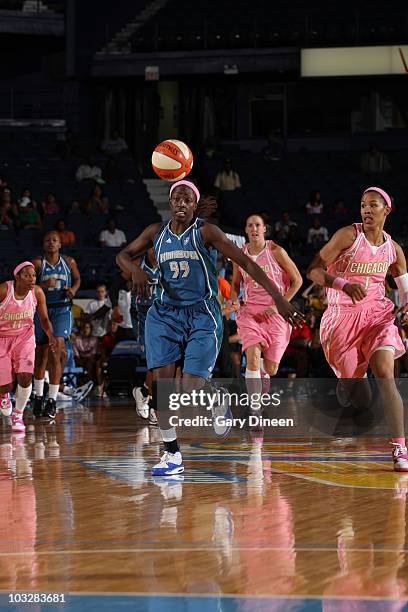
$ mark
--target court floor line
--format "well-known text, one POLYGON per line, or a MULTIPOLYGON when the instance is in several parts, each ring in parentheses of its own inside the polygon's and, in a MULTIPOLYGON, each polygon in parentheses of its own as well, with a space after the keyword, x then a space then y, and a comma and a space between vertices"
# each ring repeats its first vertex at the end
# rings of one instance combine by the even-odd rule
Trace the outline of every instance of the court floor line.
MULTIPOLYGON (((158 553, 169 552, 169 547, 159 547, 155 548, 123 548, 71 550, 29 551, 23 551, 17 552, 13 551, 7 552, 0 552, 0 557, 8 557, 12 556, 16 557, 33 556, 42 556, 49 555, 53 556, 62 555, 122 554, 158 553)), ((304 552, 333 552, 337 554, 338 550, 336 546, 330 547, 271 547, 236 547, 232 546, 231 550, 241 552, 284 552, 289 551, 297 553, 304 552)), ((171 552, 213 552, 217 550, 225 550, 221 547, 211 546, 213 547, 191 547, 171 548, 171 552)), ((380 547, 377 551, 383 553, 408 552, 408 548, 401 547, 389 548, 380 547)), ((347 550, 351 552, 372 553, 372 548, 348 548, 347 550)))

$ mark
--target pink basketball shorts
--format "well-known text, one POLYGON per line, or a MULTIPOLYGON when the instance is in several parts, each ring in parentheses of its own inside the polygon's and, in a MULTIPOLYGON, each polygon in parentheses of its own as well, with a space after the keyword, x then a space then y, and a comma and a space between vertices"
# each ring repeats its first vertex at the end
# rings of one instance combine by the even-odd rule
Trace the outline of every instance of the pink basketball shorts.
POLYGON ((264 306, 244 304, 237 313, 236 318, 237 326, 242 342, 242 350, 244 351, 248 348, 257 344, 261 344, 262 348, 263 357, 268 360, 275 363, 279 363, 289 343, 291 332, 291 326, 278 314, 270 316, 260 322, 256 321, 254 316, 265 311, 266 307, 264 306))
POLYGON ((386 346, 391 346, 395 348, 395 360, 406 352, 397 327, 394 323, 393 304, 388 300, 362 307, 356 306, 329 306, 323 315, 320 327, 320 335, 322 346, 327 360, 338 378, 363 378, 367 370, 371 356, 379 348, 386 346))
POLYGON ((0 385, 6 385, 13 381, 13 373, 34 373, 35 342, 34 331, 31 327, 26 329, 28 330, 14 336, 4 336, 0 337, 0 385))

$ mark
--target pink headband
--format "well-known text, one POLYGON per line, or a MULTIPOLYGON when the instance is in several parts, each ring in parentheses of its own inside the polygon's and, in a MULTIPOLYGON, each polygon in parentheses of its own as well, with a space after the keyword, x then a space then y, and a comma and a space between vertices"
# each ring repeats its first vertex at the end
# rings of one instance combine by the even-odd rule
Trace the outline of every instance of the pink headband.
POLYGON ((186 186, 192 189, 196 196, 197 200, 197 203, 200 199, 200 193, 197 187, 192 182, 185 180, 181 180, 176 182, 172 185, 170 189, 169 196, 170 197, 175 188, 179 186, 186 186))
POLYGON ((34 267, 33 263, 29 261, 24 261, 16 266, 13 272, 14 277, 15 276, 25 267, 30 266, 34 267))
POLYGON ((390 196, 385 191, 378 187, 368 187, 363 193, 363 197, 367 192, 372 191, 376 192, 382 196, 385 201, 387 206, 391 209, 392 209, 392 202, 390 196))

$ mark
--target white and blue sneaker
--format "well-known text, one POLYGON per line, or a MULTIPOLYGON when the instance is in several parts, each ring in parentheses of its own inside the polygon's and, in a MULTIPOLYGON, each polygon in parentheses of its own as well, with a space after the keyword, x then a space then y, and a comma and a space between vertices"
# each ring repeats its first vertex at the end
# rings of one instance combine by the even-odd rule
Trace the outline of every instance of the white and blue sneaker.
POLYGON ((76 388, 73 393, 73 398, 75 402, 82 402, 89 394, 92 391, 94 384, 92 381, 88 381, 88 382, 81 386, 76 388))
POLYGON ((184 472, 184 467, 181 454, 178 450, 175 454, 165 451, 161 458, 159 463, 153 466, 151 470, 152 476, 168 476, 178 474, 184 472))
POLYGON ((216 435, 216 436, 224 438, 228 435, 232 427, 231 421, 233 417, 230 405, 229 395, 226 389, 220 387, 219 391, 221 400, 218 404, 216 402, 212 408, 212 413, 213 429, 216 435))

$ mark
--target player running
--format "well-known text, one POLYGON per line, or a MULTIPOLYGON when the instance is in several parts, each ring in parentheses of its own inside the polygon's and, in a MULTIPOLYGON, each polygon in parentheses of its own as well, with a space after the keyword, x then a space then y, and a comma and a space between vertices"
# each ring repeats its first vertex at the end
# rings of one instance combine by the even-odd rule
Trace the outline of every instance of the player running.
POLYGON ((379 384, 379 388, 384 404, 392 438, 394 469, 398 471, 408 471, 408 455, 405 442, 403 402, 395 384, 394 375, 394 361, 406 352, 394 320, 394 305, 385 295, 385 279, 388 272, 392 273, 398 288, 403 314, 401 323, 407 322, 408 278, 405 256, 400 246, 383 230, 385 222, 392 209, 391 197, 379 187, 370 187, 363 192, 361 204, 362 223, 358 223, 339 229, 313 260, 308 271, 308 278, 327 288, 328 307, 322 318, 320 329, 322 346, 327 360, 338 378, 353 379, 364 378, 369 365, 379 384))

